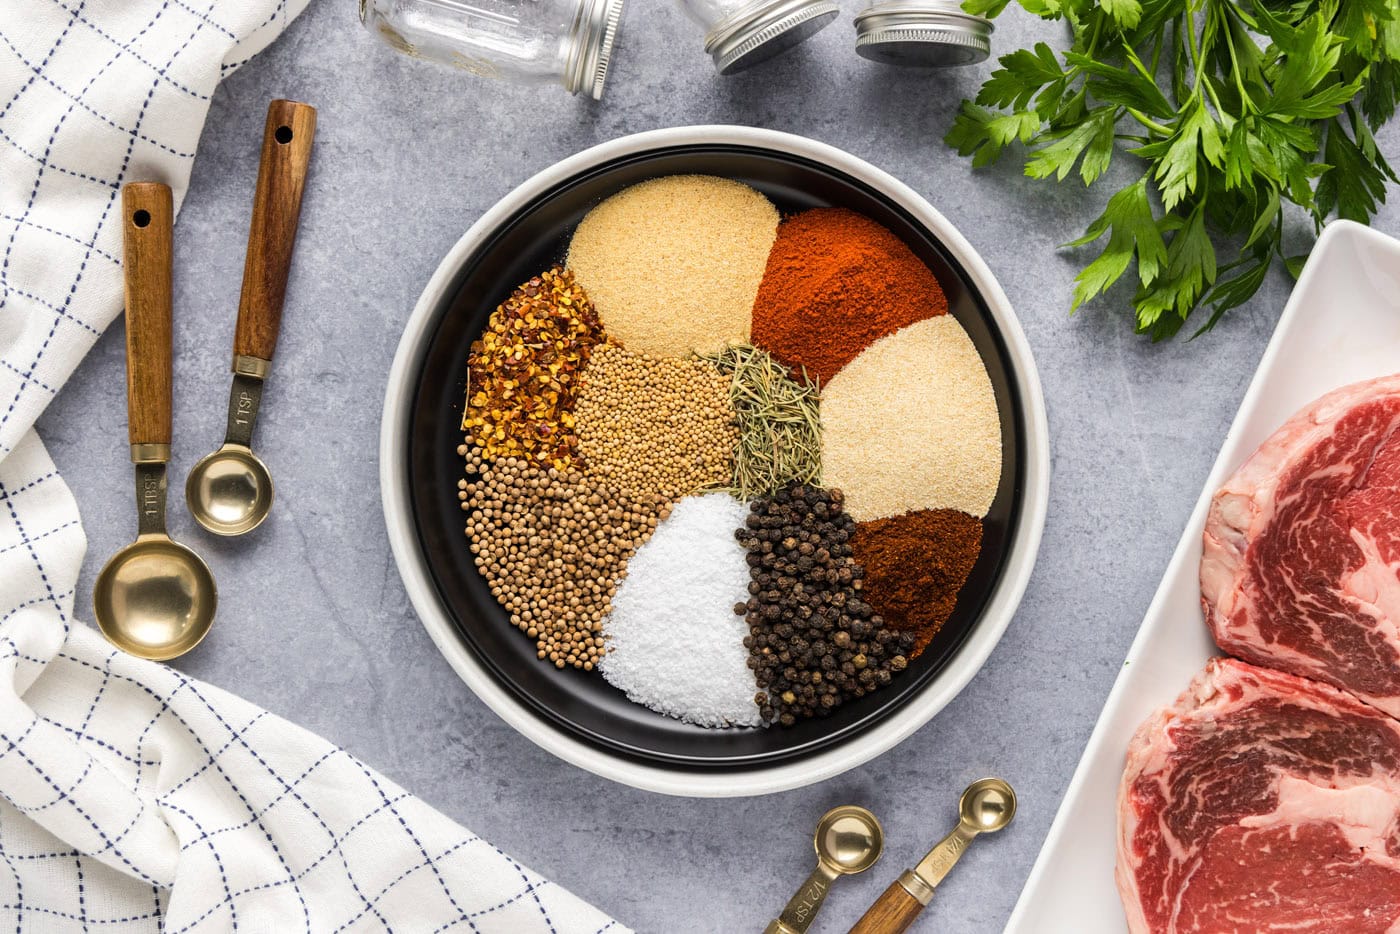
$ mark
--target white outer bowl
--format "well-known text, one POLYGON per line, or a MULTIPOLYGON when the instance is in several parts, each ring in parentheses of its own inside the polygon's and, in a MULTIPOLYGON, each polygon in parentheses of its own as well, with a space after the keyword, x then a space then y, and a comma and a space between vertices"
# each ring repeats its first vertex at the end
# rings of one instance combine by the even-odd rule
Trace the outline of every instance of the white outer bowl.
POLYGON ((916 192, 887 173, 843 151, 803 137, 764 129, 734 126, 693 126, 649 131, 602 143, 561 161, 530 178, 491 207, 447 253, 427 285, 407 323, 389 375, 380 438, 381 491, 391 548, 411 601, 435 645, 473 692, 513 728, 552 754, 600 776, 641 789, 681 796, 718 797, 765 794, 801 787, 838 775, 875 757, 903 741, 947 705, 983 665, 1010 622, 1024 592, 1036 558, 1048 506, 1049 440, 1042 390, 1030 347, 1006 296, 982 259, 956 228, 916 192), (944 245, 980 293, 1009 351, 1012 378, 1023 404, 1026 432, 1025 483, 1020 513, 999 582, 964 644, 936 677, 902 708, 838 746, 789 762, 738 771, 702 772, 640 763, 586 743, 532 713, 495 680, 458 637, 421 557, 410 508, 406 464, 402 457, 416 381, 435 323, 433 312, 446 300, 456 272, 500 224, 540 193, 597 164, 656 148, 696 144, 731 144, 774 150, 826 164, 870 185, 903 207, 944 245))

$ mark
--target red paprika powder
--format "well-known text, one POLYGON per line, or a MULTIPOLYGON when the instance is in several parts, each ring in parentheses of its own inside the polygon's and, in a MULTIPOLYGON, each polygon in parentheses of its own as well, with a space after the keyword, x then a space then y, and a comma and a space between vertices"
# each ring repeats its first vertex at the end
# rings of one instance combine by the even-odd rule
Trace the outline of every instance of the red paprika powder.
POLYGON ((952 614, 960 592, 980 554, 983 527, 980 519, 956 510, 938 509, 917 511, 858 524, 850 540, 854 560, 864 568, 863 597, 891 628, 912 632, 916 639, 910 658, 920 655, 952 614))
POLYGON ((842 208, 818 208, 795 215, 780 225, 753 308, 752 341, 797 372, 802 368, 824 383, 872 342, 916 321, 947 313, 947 299, 933 274, 898 237, 871 219, 842 208))

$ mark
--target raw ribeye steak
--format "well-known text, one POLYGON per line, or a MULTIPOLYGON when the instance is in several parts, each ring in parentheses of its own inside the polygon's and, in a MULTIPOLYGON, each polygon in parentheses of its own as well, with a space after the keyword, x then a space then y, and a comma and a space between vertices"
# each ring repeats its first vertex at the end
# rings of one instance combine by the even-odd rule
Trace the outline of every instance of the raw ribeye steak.
POLYGON ((1216 643, 1228 653, 1254 663, 1321 680, 1345 689, 1400 718, 1400 433, 1400 379, 1399 375, 1355 384, 1327 394, 1291 418, 1263 444, 1213 498, 1206 526, 1201 571, 1202 603, 1216 643))
POLYGON ((1400 931, 1400 723, 1330 686, 1230 659, 1215 659, 1171 708, 1159 712, 1141 726, 1132 741, 1119 797, 1118 885, 1133 934, 1254 934, 1261 931, 1306 934, 1380 934, 1400 931))

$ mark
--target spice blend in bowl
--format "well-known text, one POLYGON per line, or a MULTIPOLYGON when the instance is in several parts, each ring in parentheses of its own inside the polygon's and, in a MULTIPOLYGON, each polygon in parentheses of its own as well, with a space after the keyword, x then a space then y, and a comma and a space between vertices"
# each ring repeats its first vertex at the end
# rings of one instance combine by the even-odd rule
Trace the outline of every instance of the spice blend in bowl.
POLYGON ((981 520, 953 509, 923 510, 858 524, 850 539, 853 557, 865 570, 865 590, 874 610, 893 628, 915 634, 911 658, 918 658, 954 611, 958 595, 980 555, 983 532, 981 520))
POLYGON ((871 219, 845 209, 806 210, 782 222, 766 196, 733 180, 675 175, 643 182, 602 200, 576 227, 564 267, 554 267, 520 286, 494 312, 470 351, 459 501, 474 562, 513 626, 535 641, 537 658, 557 668, 596 671, 630 700, 677 721, 708 728, 797 727, 889 687, 924 650, 949 618, 982 550, 983 521, 1001 482, 1001 421, 986 368, 933 274, 898 237, 871 219))
POLYGON ((847 209, 829 208, 806 211, 784 221, 779 228, 753 310, 752 340, 789 366, 805 369, 824 384, 866 347, 878 339, 914 322, 948 313, 944 291, 926 265, 897 237, 875 222, 847 209))
POLYGON ((571 410, 579 388, 579 376, 602 332, 591 304, 568 272, 555 267, 521 285, 492 315, 480 339, 473 343, 468 362, 468 398, 462 428, 486 457, 517 456, 529 462, 564 469, 576 464, 577 443, 571 410))
POLYGON ((669 507, 658 497, 634 499, 611 488, 595 484, 578 472, 533 466, 514 456, 487 462, 478 449, 463 445, 467 477, 458 482, 462 510, 468 514, 466 530, 476 565, 489 584, 492 594, 509 613, 511 623, 537 642, 538 657, 556 666, 592 670, 603 654, 602 622, 630 555, 650 536, 669 507))
POLYGON ((586 474, 634 496, 660 496, 670 501, 697 491, 724 486, 730 477, 730 457, 737 439, 735 412, 730 403, 728 381, 712 367, 699 360, 646 357, 611 344, 597 348, 583 373, 583 389, 578 400, 576 425, 586 474))
POLYGON ((821 458, 819 390, 804 374, 796 377, 764 350, 750 345, 734 345, 703 358, 729 377, 729 398, 738 420, 739 440, 732 453, 732 480, 729 491, 742 501, 774 492, 791 482, 820 484, 821 458))
POLYGON ((777 230, 779 215, 770 201, 751 187, 732 180, 705 176, 669 176, 637 184, 604 201, 585 217, 572 238, 567 264, 594 301, 611 336, 633 351, 658 356, 686 356, 693 352, 709 352, 748 339, 754 301, 777 230))
POLYGON ((905 669, 914 637, 891 631, 863 598, 864 571, 853 559, 850 538, 855 524, 844 510, 841 492, 796 484, 753 502, 743 527, 735 534, 746 550, 751 579, 748 600, 735 606, 735 613, 744 615, 752 633, 745 641, 761 692, 757 699, 764 720, 792 726, 798 718, 828 715, 847 700, 861 697, 890 683, 892 676, 905 669))
POLYGON ((980 517, 986 515, 998 490, 1003 443, 996 399, 978 350, 956 319, 946 316, 921 321, 874 342, 825 385, 822 396, 824 481, 845 491, 849 511, 860 522, 923 509, 952 508, 980 517))
POLYGON ((734 540, 734 529, 743 522, 747 508, 723 492, 683 498, 628 564, 628 576, 620 586, 603 630, 609 646, 599 665, 604 677, 633 701, 683 721, 709 727, 761 726, 760 709, 753 701, 758 690, 753 671, 748 667, 747 627, 731 613, 731 605, 745 595, 750 576, 743 547, 734 540))

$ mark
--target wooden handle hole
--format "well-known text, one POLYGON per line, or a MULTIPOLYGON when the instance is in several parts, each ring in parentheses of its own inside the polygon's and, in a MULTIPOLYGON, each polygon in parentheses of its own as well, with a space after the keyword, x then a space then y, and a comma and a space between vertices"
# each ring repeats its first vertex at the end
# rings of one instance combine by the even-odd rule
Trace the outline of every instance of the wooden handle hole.
POLYGON ((294 136, 293 132, 290 126, 282 125, 276 129, 274 135, 277 142, 284 145, 288 144, 293 140, 294 136))
POLYGON ((139 209, 132 214, 132 223, 139 228, 145 228, 151 223, 151 215, 146 209, 139 209))

